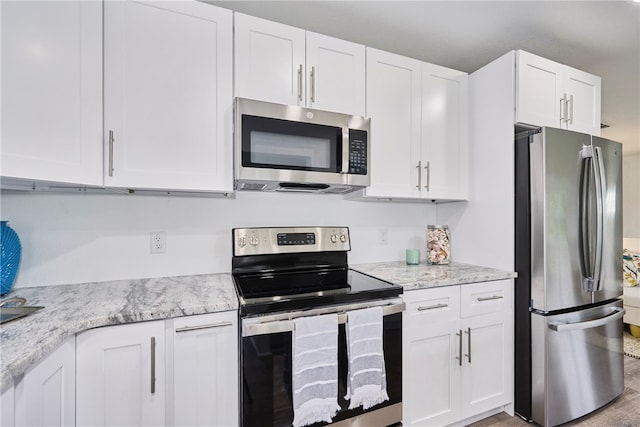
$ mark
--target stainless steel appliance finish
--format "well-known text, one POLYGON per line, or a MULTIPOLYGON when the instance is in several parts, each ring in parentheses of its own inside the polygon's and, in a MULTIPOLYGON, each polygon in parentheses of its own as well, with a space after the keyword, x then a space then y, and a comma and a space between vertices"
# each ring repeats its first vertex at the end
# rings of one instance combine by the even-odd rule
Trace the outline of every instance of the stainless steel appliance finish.
POLYGON ((254 228, 237 228, 233 230, 234 246, 233 256, 238 256, 295 253, 300 252, 350 251, 350 245, 349 232, 347 227, 292 227, 254 228))
POLYGON ((348 268, 347 253, 350 249, 349 229, 345 227, 254 227, 233 229, 232 273, 239 298, 240 306, 241 425, 245 427, 261 426, 290 427, 294 417, 292 399, 292 344, 296 318, 333 313, 338 313, 338 354, 337 403, 340 408, 335 416, 331 425, 344 426, 376 426, 399 425, 402 419, 402 318, 405 305, 401 298, 402 287, 375 278, 348 268), (349 401, 344 398, 347 385, 347 361, 346 320, 348 311, 381 306, 383 313, 382 329, 388 400, 366 410, 361 408, 349 409, 349 401))
POLYGON ((516 162, 516 188, 515 261, 518 274, 515 286, 515 411, 524 418, 545 426, 554 426, 588 414, 612 400, 623 391, 622 306, 620 298, 622 294, 621 169, 622 150, 619 143, 588 135, 552 128, 541 129, 517 135, 515 144, 516 162))
POLYGON ((576 419, 603 406, 621 394, 624 390, 623 352, 621 336, 623 327, 622 318, 624 311, 621 300, 616 300, 609 304, 563 314, 545 316, 536 314, 532 315, 532 348, 533 355, 532 376, 533 380, 532 398, 532 418, 542 426, 555 426, 576 419))
POLYGON ((240 98, 236 98, 235 111, 235 144, 234 177, 236 190, 333 193, 346 193, 368 185, 370 181, 369 167, 370 159, 369 141, 370 119, 364 117, 240 98), (259 127, 249 124, 249 119, 261 121, 259 127), (260 151, 256 147, 258 135, 263 146, 260 151), (253 160, 252 156, 259 156, 261 160, 253 160))
POLYGON ((622 279, 621 256, 622 247, 621 194, 621 147, 619 143, 583 134, 545 127, 542 132, 534 135, 530 147, 531 236, 532 240, 531 296, 533 309, 545 312, 610 300, 622 295, 622 279))

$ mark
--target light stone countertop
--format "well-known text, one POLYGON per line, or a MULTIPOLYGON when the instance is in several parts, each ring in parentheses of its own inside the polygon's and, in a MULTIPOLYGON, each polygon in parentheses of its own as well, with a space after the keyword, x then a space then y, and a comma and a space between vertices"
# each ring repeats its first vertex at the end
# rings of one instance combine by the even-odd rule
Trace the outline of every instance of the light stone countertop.
POLYGON ((482 282, 516 278, 518 273, 473 265, 453 262, 448 265, 428 265, 424 261, 417 265, 407 265, 403 260, 393 262, 386 262, 349 265, 350 268, 395 284, 402 285, 405 291, 482 282))
POLYGON ((25 372, 51 352, 68 337, 91 328, 149 320, 157 320, 199 314, 237 310, 238 301, 231 274, 214 274, 116 281, 80 284, 23 288, 14 289, 2 298, 22 297, 27 299, 26 306, 44 306, 45 308, 25 317, 0 325, 0 392, 4 392, 20 379, 25 372))
MULTIPOLYGON (((234 310, 238 309, 238 301, 231 273, 213 274, 77 284, 23 288, 15 289, 3 297, 26 297, 28 306, 44 306, 45 308, 23 318, 0 325, 0 392, 4 392, 22 377, 26 371, 50 353, 68 337, 92 328, 150 320, 159 320, 177 317, 234 310)), ((353 269, 396 284, 402 285, 405 291, 428 288, 515 278, 517 273, 459 263, 442 266, 422 264, 409 266, 403 261, 349 265, 353 269)))

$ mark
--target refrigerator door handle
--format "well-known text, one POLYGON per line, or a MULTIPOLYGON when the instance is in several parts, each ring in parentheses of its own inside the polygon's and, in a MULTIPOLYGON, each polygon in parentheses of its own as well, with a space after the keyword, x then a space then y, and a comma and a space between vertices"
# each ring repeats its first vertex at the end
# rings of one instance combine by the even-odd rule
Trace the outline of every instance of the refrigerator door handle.
POLYGON ((605 172, 602 157, 601 148, 596 146, 594 149, 594 171, 596 202, 596 240, 594 273, 595 285, 595 290, 602 290, 601 275, 602 277, 603 247, 604 207, 604 194, 606 189, 605 172))
POLYGON ((601 276, 603 257, 604 194, 606 187, 604 165, 602 159, 601 148, 588 145, 583 147, 581 151, 582 161, 580 176, 579 218, 580 234, 580 262, 583 279, 583 291, 590 292, 602 289, 601 276), (593 213, 590 205, 591 193, 595 196, 595 211, 593 213), (592 247, 592 230, 591 225, 595 220, 595 241, 592 247))
POLYGON ((611 313, 606 316, 597 319, 581 322, 572 323, 552 322, 548 324, 549 329, 559 332, 581 330, 595 328, 620 319, 624 316, 625 312, 624 308, 617 307, 612 309, 611 313))

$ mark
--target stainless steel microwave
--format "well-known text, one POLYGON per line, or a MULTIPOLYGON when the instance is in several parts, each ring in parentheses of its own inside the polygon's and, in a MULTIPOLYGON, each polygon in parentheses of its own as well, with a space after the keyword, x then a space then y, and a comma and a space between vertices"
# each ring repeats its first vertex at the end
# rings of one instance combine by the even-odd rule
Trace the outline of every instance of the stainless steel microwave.
POLYGON ((370 181, 370 119, 365 117, 271 103, 236 97, 235 110, 235 148, 234 181, 236 190, 313 192, 328 193, 346 193, 368 185, 370 181))

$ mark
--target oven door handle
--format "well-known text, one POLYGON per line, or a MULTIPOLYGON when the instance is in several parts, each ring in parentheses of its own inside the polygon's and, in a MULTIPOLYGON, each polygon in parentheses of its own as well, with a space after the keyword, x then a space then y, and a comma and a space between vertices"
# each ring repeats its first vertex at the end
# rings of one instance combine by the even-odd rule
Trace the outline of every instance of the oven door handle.
MULTIPOLYGON (((286 332, 292 332, 295 328, 293 318, 288 319, 254 323, 242 324, 242 337, 246 337, 286 332)), ((398 303, 382 306, 383 316, 390 315, 403 312, 405 309, 405 302, 400 302, 398 303)), ((343 311, 338 313, 338 324, 343 324, 347 323, 347 317, 348 311, 343 311)), ((304 315, 295 317, 307 317, 315 314, 307 313, 304 315)))

